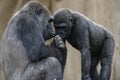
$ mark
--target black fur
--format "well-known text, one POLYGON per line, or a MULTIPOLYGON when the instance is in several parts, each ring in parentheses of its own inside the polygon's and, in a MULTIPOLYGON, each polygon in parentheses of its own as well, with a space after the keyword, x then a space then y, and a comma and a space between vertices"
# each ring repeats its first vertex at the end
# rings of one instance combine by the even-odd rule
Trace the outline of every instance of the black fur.
POLYGON ((2 39, 1 46, 1 52, 3 56, 2 57, 2 63, 4 70, 5 80, 62 80, 62 69, 60 61, 61 63, 62 61, 62 54, 55 46, 51 46, 45 45, 45 40, 49 39, 52 37, 53 33, 53 31, 50 23, 52 19, 50 15, 50 13, 48 9, 40 3, 36 1, 30 1, 20 10, 16 13, 13 16, 10 20, 7 27, 6 31, 2 39))
POLYGON ((112 59, 114 51, 115 41, 113 35, 107 30, 102 26, 98 24, 97 24, 80 13, 76 12, 73 11, 69 9, 64 9, 64 8, 57 11, 56 12, 54 16, 54 24, 57 35, 58 33, 63 39, 63 40, 67 39, 67 40, 72 46, 80 51, 81 51, 82 61, 82 80, 110 80, 111 69, 112 59), (97 66, 99 62, 101 63, 101 67, 100 74, 98 74, 97 70, 97 66))

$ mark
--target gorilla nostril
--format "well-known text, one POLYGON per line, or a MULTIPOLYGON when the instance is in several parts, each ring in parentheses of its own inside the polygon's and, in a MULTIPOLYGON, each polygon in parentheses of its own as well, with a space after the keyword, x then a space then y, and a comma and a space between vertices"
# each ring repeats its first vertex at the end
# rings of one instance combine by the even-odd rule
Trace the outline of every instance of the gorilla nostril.
POLYGON ((65 33, 62 31, 58 33, 60 34, 58 35, 63 35, 65 33))

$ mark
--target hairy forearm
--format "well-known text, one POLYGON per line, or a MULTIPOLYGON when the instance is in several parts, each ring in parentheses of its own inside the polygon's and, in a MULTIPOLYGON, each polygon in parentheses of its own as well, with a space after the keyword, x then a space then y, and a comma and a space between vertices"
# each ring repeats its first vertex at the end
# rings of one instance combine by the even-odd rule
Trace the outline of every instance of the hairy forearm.
POLYGON ((89 76, 90 71, 89 73, 90 70, 91 60, 90 52, 89 49, 83 49, 81 50, 82 62, 82 78, 85 79, 89 77, 90 75, 89 76))
MULTIPOLYGON (((66 46, 63 48, 56 48, 60 50, 59 51, 62 53, 60 54, 62 57, 62 61, 61 62, 63 71, 64 71, 65 63, 66 65, 67 54, 67 50, 66 46)), ((56 47, 57 47, 55 43, 55 41, 53 41, 51 45, 51 46, 56 47)), ((64 42, 65 44, 65 40, 63 40, 64 42)))
POLYGON ((51 57, 55 57, 59 60, 62 61, 62 55, 60 51, 55 47, 54 46, 50 46, 43 44, 40 46, 40 48, 38 52, 31 51, 35 53, 31 53, 31 55, 29 55, 29 57, 31 61, 36 62, 44 58, 51 57))

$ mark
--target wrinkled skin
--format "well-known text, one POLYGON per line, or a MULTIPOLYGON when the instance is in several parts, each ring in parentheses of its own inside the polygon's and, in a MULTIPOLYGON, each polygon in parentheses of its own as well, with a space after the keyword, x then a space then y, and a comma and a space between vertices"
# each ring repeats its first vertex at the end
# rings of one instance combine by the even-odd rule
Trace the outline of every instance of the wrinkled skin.
POLYGON ((114 51, 115 41, 113 35, 107 30, 102 26, 98 24, 97 24, 80 13, 72 11, 73 10, 63 8, 55 12, 54 17, 54 23, 55 29, 57 34, 61 36, 64 41, 66 40, 75 48, 81 52, 82 66, 82 80, 110 80, 111 69, 112 59, 114 51), (101 63, 101 67, 100 74, 98 74, 97 66, 99 62, 101 63))
MULTIPOLYGON (((10 20, 1 42, 1 48, 0 52, 2 55, 2 64, 4 72, 5 78, 5 80, 62 80, 62 61, 63 57, 61 52, 59 48, 59 44, 58 46, 54 45, 49 46, 45 44, 45 40, 52 38, 54 34, 53 30, 50 23, 53 19, 51 18, 49 10, 43 5, 40 3, 36 1, 30 1, 21 9, 13 15, 13 16, 10 20)), ((60 40, 56 40, 56 38, 53 43, 56 44, 58 44, 60 40)))

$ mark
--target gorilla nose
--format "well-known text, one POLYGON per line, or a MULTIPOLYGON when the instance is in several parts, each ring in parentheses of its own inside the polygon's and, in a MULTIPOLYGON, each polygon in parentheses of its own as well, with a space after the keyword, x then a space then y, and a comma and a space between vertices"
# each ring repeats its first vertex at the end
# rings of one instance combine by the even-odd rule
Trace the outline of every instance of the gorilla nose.
POLYGON ((65 32, 61 31, 60 30, 59 35, 64 35, 64 33, 65 32))
POLYGON ((51 15, 48 20, 49 20, 49 24, 50 23, 54 21, 54 19, 51 15))

